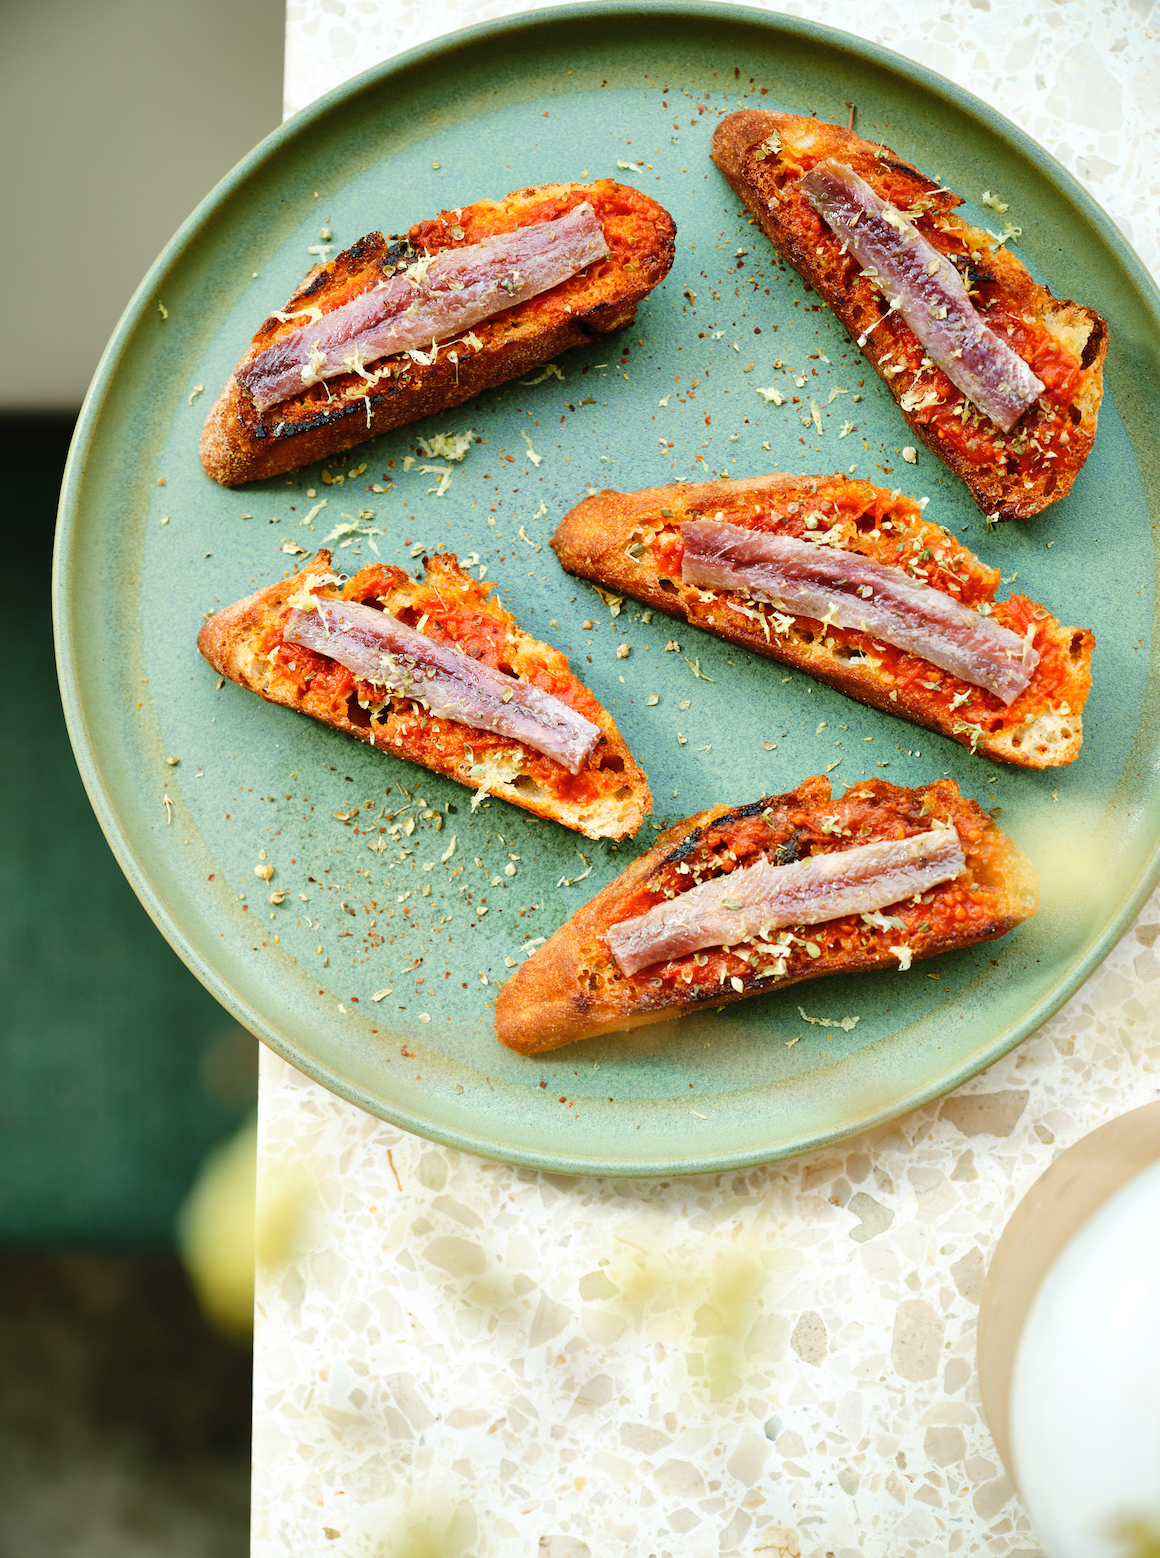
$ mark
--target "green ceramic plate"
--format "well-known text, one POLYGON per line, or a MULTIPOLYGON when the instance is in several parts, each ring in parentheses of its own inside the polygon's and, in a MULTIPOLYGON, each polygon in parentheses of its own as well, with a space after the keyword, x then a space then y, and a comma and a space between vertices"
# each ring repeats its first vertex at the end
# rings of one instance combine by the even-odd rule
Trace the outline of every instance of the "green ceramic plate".
POLYGON ((63 491, 55 587, 60 673, 76 757, 113 850, 162 932, 237 1018, 310 1076, 362 1107, 423 1135, 523 1164, 594 1173, 671 1174, 753 1163, 800 1151, 897 1115, 965 1081, 1033 1030, 1081 983, 1125 927, 1157 877, 1160 753, 1153 598, 1160 342, 1157 293, 1112 224, 1050 157, 992 111, 931 73, 869 44, 798 20, 703 4, 584 5, 486 25, 408 54, 334 92, 270 137, 194 213, 148 275, 109 345, 82 414, 63 491), (375 557, 404 563, 439 544, 477 556, 529 629, 561 647, 614 715, 653 783, 656 824, 720 800, 743 802, 824 770, 843 787, 869 774, 913 784, 947 773, 990 808, 1044 871, 1039 917, 1000 943, 903 972, 810 984, 682 1022, 525 1061, 495 1044, 490 1001, 510 966, 655 837, 651 822, 631 846, 594 845, 492 800, 473 812, 467 792, 218 681, 194 649, 204 614, 279 577, 338 526, 346 572, 375 557), (1069 771, 1010 772, 711 639, 651 620, 627 603, 615 618, 594 591, 562 574, 546 544, 556 521, 591 486, 631 489, 682 476, 841 469, 930 496, 930 513, 1066 621, 1094 627, 1098 645, 1082 755, 1069 771), (1097 446, 1069 496, 1036 520, 988 534, 967 492, 928 455, 904 464, 905 431, 888 394, 794 274, 780 269, 708 158, 714 122, 741 102, 843 118, 855 101, 859 125, 976 202, 986 186, 1006 199, 1031 270, 1109 316, 1113 338, 1097 446), (559 370, 365 446, 349 460, 231 493, 205 479, 196 454, 202 418, 259 321, 290 294, 329 226, 337 244, 528 183, 620 174, 669 206, 680 227, 675 267, 623 336, 562 357, 559 370), (417 439, 471 426, 482 436, 439 497, 417 439), (773 384, 788 397, 780 409, 753 391, 773 384))

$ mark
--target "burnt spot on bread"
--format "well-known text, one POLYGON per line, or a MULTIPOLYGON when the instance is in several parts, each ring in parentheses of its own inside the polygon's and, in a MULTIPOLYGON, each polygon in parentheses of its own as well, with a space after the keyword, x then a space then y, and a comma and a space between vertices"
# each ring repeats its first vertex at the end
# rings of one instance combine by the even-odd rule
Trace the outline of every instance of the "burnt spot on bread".
POLYGON ((796 826, 789 838, 776 848, 774 855, 774 865, 785 865, 795 863, 801 856, 811 837, 809 831, 796 826))
POLYGON ((948 257, 957 268, 969 292, 978 290, 980 286, 988 284, 998 284, 998 278, 992 273, 976 263, 969 254, 950 253, 948 257))
POLYGON ((658 869, 671 864, 677 864, 682 861, 699 846, 705 831, 702 826, 694 829, 660 861, 658 869))
POLYGON ((922 189, 932 191, 938 187, 931 182, 912 165, 880 155, 876 160, 877 166, 887 169, 919 184, 922 189))
POLYGON ((382 250, 383 240, 381 233, 373 232, 360 238, 340 256, 336 264, 342 261, 349 267, 382 250))
POLYGON ((583 335, 594 341, 599 339, 615 330, 631 325, 635 317, 636 307, 634 302, 629 313, 625 316, 623 304, 617 303, 600 303, 582 313, 573 314, 571 321, 583 335))
POLYGON ((408 238, 404 236, 394 236, 387 239, 385 251, 380 260, 380 268, 386 274, 405 269, 414 264, 418 256, 416 250, 408 238))
POLYGON ((779 802, 790 797, 763 797, 753 802, 725 813, 709 822, 694 829, 659 862, 658 869, 670 864, 678 864, 702 844, 710 832, 721 831, 737 822, 761 815, 779 802))
MULTIPOLYGON (((365 400, 361 399, 345 404, 332 404, 316 415, 302 420, 278 422, 272 431, 276 438, 286 438, 321 428, 334 423, 357 412, 361 412, 365 416, 365 400)), ((372 410, 377 400, 381 401, 384 397, 371 395, 372 410)), ((257 426, 254 430, 254 436, 267 436, 264 429, 259 433, 257 426)))
POLYGON ((338 290, 353 279, 357 270, 365 267, 385 248, 382 232, 374 231, 360 237, 351 247, 341 252, 335 259, 324 266, 298 289, 291 301, 295 303, 324 291, 338 290))
POLYGON ((740 821, 762 815, 765 811, 770 810, 779 803, 791 798, 797 800, 796 793, 791 797, 763 797, 753 802, 724 814, 708 826, 715 829, 722 829, 740 821))
POLYGON ((324 267, 296 292, 293 302, 313 296, 333 281, 333 272, 331 267, 324 267))

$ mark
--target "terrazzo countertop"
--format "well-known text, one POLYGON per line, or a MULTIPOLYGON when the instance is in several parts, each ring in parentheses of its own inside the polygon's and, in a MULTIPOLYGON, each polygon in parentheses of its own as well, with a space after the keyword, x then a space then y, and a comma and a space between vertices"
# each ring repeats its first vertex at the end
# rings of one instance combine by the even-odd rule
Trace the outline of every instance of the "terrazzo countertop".
MULTIPOLYGON (((257 1558, 327 1552, 338 1558, 516 1558, 719 1558, 915 1558, 957 1553, 1029 1558, 1040 1550, 982 1422, 974 1359, 977 1308, 989 1256, 1016 1202, 1059 1152, 1102 1123, 1160 1096, 1160 1026, 1154 1012, 1160 891, 1101 968, 1056 1016, 1014 1052, 957 1093, 871 1134, 770 1168, 668 1181, 584 1180, 488 1163, 401 1132, 339 1100, 266 1051, 262 1054, 259 1144, 259 1254, 255 1347, 253 1550, 257 1558)), ((1160 273, 1160 5, 958 0, 938 10, 899 4, 862 9, 820 0, 766 8, 854 30, 942 73, 1011 117, 1074 172, 1111 214, 1154 275, 1160 273)), ((465 0, 289 0, 287 29, 286 114, 365 68, 431 37, 527 6, 465 0)))

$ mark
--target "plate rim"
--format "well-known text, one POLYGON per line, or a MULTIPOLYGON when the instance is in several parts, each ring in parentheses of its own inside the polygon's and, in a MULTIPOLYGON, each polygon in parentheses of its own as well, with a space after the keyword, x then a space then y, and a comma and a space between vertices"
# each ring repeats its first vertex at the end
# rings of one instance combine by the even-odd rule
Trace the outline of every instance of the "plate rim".
POLYGON ((894 75, 973 118, 1047 179, 1111 249, 1160 336, 1160 289, 1129 241, 1081 182, 1026 132, 987 103, 934 70, 876 42, 812 20, 714 0, 581 0, 480 22, 417 45, 342 82, 279 125, 225 175, 198 204, 162 250, 131 297, 102 354, 78 415, 60 491, 51 580, 56 666, 68 734, 88 798, 116 860, 155 926, 190 970, 231 1014, 295 1069, 351 1104, 426 1139, 518 1166, 588 1176, 671 1177, 732 1170, 787 1159, 875 1129, 952 1092, 995 1064, 1046 1022, 1077 991, 1116 946, 1160 879, 1160 833, 1123 902, 1085 953, 1060 972, 1051 989, 985 1048, 985 1058, 969 1057, 935 1079, 865 1116, 779 1145, 640 1162, 575 1156, 563 1150, 553 1155, 416 1117, 410 1109, 383 1104, 279 1035, 261 1013, 199 950, 180 926, 130 840, 128 824, 102 781, 81 694, 70 610, 76 519, 85 465, 120 360, 164 276, 203 225, 232 194, 310 126, 368 90, 462 48, 514 34, 549 33, 562 24, 672 20, 753 27, 843 51, 894 75))

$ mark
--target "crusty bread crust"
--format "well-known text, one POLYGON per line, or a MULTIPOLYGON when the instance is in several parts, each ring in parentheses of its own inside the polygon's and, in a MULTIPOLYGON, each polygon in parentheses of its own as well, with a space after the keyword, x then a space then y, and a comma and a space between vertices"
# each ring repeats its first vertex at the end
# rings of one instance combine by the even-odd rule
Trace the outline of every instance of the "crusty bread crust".
POLYGON ((915 962, 1001 936, 1036 912, 1039 874, 975 801, 962 798, 955 783, 947 778, 911 791, 879 781, 863 781, 832 802, 828 780, 816 775, 786 794, 732 810, 722 804, 677 823, 553 935, 500 990, 495 1007, 498 1041, 522 1054, 535 1055, 583 1039, 673 1018, 828 974, 899 968, 901 960, 890 944, 905 944, 915 962), (750 958, 716 948, 701 971, 688 958, 623 976, 608 951, 607 932, 611 925, 644 912, 692 877, 675 875, 682 865, 741 843, 773 858, 780 840, 804 840, 803 851, 844 849, 876 837, 906 837, 929 827, 935 819, 954 823, 967 860, 967 874, 922 896, 922 903, 892 906, 889 912, 907 921, 904 930, 869 927, 856 915, 799 930, 803 939, 792 946, 784 976, 762 976, 750 958), (851 838, 835 837, 833 829, 849 821, 851 838))
POLYGON ((635 834, 651 807, 650 787, 610 715, 569 671, 566 656, 529 636, 490 594, 495 585, 463 574, 454 555, 442 552, 427 560, 427 579, 416 582, 399 568, 378 566, 365 569, 341 586, 330 570, 331 553, 321 549, 304 570, 218 612, 200 630, 197 646, 218 672, 272 702, 291 707, 360 740, 594 838, 621 838, 635 834), (482 629, 474 647, 499 645, 504 669, 553 693, 601 728, 602 736, 584 768, 575 778, 556 762, 514 740, 426 714, 406 697, 380 698, 381 690, 368 688, 337 662, 283 642, 282 632, 291 608, 308 603, 314 593, 380 605, 405 621, 429 609, 434 598, 457 614, 467 613, 482 629))
MULTIPOLYGON (((869 331, 861 350, 888 385, 913 432, 962 479, 986 514, 1001 521, 1036 514, 1067 493, 1094 443, 1108 340, 1107 322, 1090 307, 1057 298, 1035 282, 1016 256, 953 213, 961 201, 888 149, 835 125, 794 115, 747 110, 725 117, 714 132, 713 159, 780 253, 831 308, 856 342, 869 331), (973 297, 983 299, 987 321, 1010 320, 1020 333, 1025 324, 1054 338, 1055 363, 1078 364, 1062 404, 1050 403, 1046 394, 1006 436, 985 417, 973 429, 976 451, 964 449, 961 421, 946 435, 935 420, 946 406, 960 407, 964 398, 938 370, 921 370, 922 351, 909 327, 887 305, 853 258, 795 189, 796 178, 827 157, 848 165, 881 195, 903 210, 919 210, 914 223, 933 246, 961 260, 973 297), (940 385, 938 404, 923 405, 933 384, 940 385)), ((1019 337, 1010 342, 1023 356, 1019 337)))
POLYGON ((607 179, 591 184, 544 185, 513 192, 499 202, 485 201, 412 227, 406 238, 387 239, 379 232, 368 234, 325 266, 314 267, 280 312, 318 305, 324 312, 367 290, 406 251, 429 255, 559 214, 586 200, 593 204, 611 250, 610 256, 552 290, 491 317, 474 327, 479 349, 460 342, 455 362, 443 351, 432 364, 419 364, 403 354, 393 375, 370 386, 355 372, 315 385, 261 413, 235 373, 278 340, 298 331, 301 320, 266 319, 210 412, 200 441, 203 467, 214 480, 230 486, 272 476, 336 454, 394 428, 453 407, 553 359, 558 353, 631 324, 638 304, 667 274, 674 256, 675 224, 667 211, 646 195, 607 179))
POLYGON ((606 490, 582 501, 563 518, 551 542, 564 568, 756 652, 798 668, 862 702, 938 732, 987 757, 1031 769, 1072 763, 1082 745, 1082 710, 1090 688, 1094 635, 1088 630, 1063 626, 1043 608, 1021 596, 995 602, 1000 573, 981 564, 952 534, 925 520, 917 502, 901 494, 841 476, 796 476, 787 473, 693 484, 677 484, 625 494, 606 490), (945 589, 952 582, 966 604, 991 608, 995 620, 1023 635, 1032 623, 1040 662, 1029 686, 1006 708, 997 697, 855 631, 827 628, 812 619, 780 617, 781 626, 770 612, 744 614, 741 598, 729 591, 706 592, 682 583, 680 522, 719 513, 732 524, 772 529, 771 516, 778 516, 778 533, 816 535, 838 525, 834 544, 885 563, 908 563, 908 576, 945 589))

